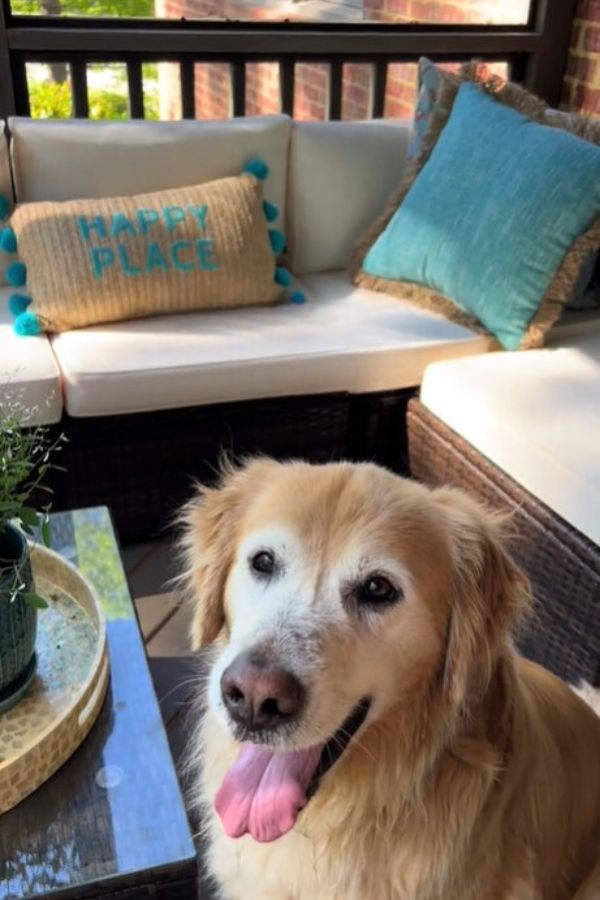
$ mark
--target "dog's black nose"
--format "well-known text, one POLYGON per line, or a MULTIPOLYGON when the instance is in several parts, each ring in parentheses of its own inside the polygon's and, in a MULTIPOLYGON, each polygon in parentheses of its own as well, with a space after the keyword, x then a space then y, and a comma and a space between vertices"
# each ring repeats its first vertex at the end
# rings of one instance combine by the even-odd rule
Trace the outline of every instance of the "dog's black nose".
POLYGON ((273 729, 297 715, 303 704, 306 692, 299 680, 290 672, 264 658, 248 653, 242 653, 226 669, 221 678, 221 690, 224 703, 232 719, 249 731, 256 731, 273 729))

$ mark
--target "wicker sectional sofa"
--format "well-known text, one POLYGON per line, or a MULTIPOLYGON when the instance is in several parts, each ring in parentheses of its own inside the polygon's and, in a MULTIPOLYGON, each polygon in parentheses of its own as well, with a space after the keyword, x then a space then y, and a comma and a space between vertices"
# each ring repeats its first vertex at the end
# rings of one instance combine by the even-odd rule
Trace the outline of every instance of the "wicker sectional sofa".
POLYGON ((167 123, 11 120, 0 140, 0 191, 14 191, 16 202, 120 195, 196 183, 239 172, 250 157, 262 157, 271 169, 265 185, 266 198, 278 205, 288 242, 287 262, 308 298, 306 304, 164 316, 85 328, 48 337, 20 338, 13 334, 5 304, 11 290, 0 287, 0 382, 24 389, 26 402, 40 405, 40 415, 67 433, 66 477, 58 493, 58 502, 70 507, 103 503, 110 505, 123 541, 146 538, 156 534, 189 491, 190 477, 211 478, 220 452, 301 455, 318 461, 342 456, 373 457, 396 467, 405 456, 404 437, 396 428, 428 362, 483 352, 487 344, 480 335, 390 297, 354 288, 345 272, 357 237, 379 212, 401 176, 410 132, 406 123, 382 122, 309 124, 276 116, 228 121, 167 123))

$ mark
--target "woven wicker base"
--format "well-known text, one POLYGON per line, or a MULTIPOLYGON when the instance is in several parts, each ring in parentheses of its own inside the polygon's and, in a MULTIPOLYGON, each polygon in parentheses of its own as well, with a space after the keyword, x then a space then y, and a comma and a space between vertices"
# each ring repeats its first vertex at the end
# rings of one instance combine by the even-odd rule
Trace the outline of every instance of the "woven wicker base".
POLYGON ((122 543, 152 539, 164 534, 181 504, 189 498, 194 479, 206 484, 214 481, 220 458, 226 453, 236 458, 260 453, 282 459, 295 457, 319 463, 338 459, 373 460, 398 471, 406 471, 405 409, 413 389, 354 396, 346 393, 285 397, 107 417, 73 418, 65 415, 55 431, 64 431, 69 439, 61 458, 65 473, 55 473, 54 510, 103 505, 110 507, 122 543))
POLYGON ((412 400, 407 410, 410 467, 413 477, 433 485, 449 483, 467 490, 471 495, 492 507, 510 513, 515 536, 511 547, 513 555, 531 578, 535 599, 534 613, 519 641, 521 651, 572 683, 584 679, 595 685, 600 685, 600 549, 523 488, 433 415, 417 400, 412 400))

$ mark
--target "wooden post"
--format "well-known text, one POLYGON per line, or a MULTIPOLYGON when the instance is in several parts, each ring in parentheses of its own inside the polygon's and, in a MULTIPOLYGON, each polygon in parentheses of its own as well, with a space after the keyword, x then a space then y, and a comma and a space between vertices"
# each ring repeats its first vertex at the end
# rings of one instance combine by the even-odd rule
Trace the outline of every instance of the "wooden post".
POLYGON ((563 82, 572 35, 573 23, 577 0, 538 0, 532 3, 530 22, 540 38, 538 48, 529 58, 526 69, 525 86, 552 106, 558 106, 561 99, 563 82))

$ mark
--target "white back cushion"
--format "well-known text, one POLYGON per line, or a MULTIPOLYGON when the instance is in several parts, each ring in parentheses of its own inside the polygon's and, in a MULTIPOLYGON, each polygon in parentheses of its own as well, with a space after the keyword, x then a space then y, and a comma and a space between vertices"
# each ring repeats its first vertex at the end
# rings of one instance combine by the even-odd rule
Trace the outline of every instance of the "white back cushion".
MULTIPOLYGON (((4 195, 12 202, 13 198, 13 194, 10 171, 9 161, 8 146, 5 122, 0 119, 0 194, 4 195)), ((9 258, 0 252, 0 284, 6 284, 5 273, 6 263, 9 258)), ((0 223, 1 228, 4 223, 0 223)))
POLYGON ((375 120, 367 122, 294 123, 292 130, 288 195, 288 243, 290 267, 298 275, 348 267, 355 243, 361 234, 383 210, 389 198, 400 182, 410 135, 410 124, 387 120, 375 120))
POLYGON ((286 115, 220 121, 196 121, 160 122, 130 121, 124 122, 75 120, 45 121, 17 118, 10 119, 12 161, 18 202, 116 196, 127 195, 195 184, 240 173, 250 157, 260 157, 269 165, 270 173, 264 185, 265 197, 278 205, 284 215, 285 204, 287 160, 291 123, 286 115))

